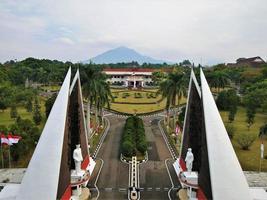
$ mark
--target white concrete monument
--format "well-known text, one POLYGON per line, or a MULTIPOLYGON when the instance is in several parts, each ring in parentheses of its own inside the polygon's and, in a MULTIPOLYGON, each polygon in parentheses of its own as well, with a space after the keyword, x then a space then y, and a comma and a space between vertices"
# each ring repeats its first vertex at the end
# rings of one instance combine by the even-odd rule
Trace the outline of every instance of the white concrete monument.
POLYGON ((192 150, 193 149, 189 148, 188 149, 185 160, 186 164, 187 171, 190 172, 192 171, 193 162, 194 160, 194 156, 192 152, 192 150))
POLYGON ((80 146, 80 144, 76 145, 76 148, 73 152, 73 157, 75 164, 75 171, 77 175, 81 174, 82 173, 81 168, 81 163, 83 160, 82 154, 80 146))

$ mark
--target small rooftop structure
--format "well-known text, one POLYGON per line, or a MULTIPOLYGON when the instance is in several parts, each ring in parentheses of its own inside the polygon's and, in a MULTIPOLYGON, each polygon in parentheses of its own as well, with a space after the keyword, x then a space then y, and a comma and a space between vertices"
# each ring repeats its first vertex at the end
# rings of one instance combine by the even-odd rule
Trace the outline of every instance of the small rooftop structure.
POLYGON ((236 61, 236 63, 228 63, 227 66, 240 66, 240 67, 244 66, 255 67, 259 67, 266 63, 261 57, 257 56, 256 57, 244 58, 238 58, 236 61))

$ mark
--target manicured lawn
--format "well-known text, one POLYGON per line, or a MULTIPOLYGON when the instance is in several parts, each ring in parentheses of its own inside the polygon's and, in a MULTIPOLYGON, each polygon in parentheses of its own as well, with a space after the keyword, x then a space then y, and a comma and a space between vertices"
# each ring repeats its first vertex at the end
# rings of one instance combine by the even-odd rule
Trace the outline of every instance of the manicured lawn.
MULTIPOLYGON (((152 89, 148 91, 132 90, 122 89, 118 89, 116 90, 112 89, 112 94, 117 96, 117 98, 113 99, 116 101, 113 103, 111 103, 111 109, 121 112, 130 114, 134 114, 135 113, 140 114, 149 112, 153 112, 155 111, 164 109, 166 105, 166 99, 160 100, 162 99, 161 95, 159 95, 155 98, 149 98, 146 93, 154 93, 154 95, 157 91, 156 89, 152 89), (142 98, 135 98, 135 93, 140 93, 142 96, 142 98), (129 93, 129 96, 122 98, 125 93, 129 93), (116 103, 117 102, 124 102, 124 104, 116 103), (152 104, 141 104, 143 103, 154 103, 152 104), (134 103, 141 103, 139 104, 132 104, 134 103)), ((180 102, 180 104, 186 103, 186 98, 182 98, 180 102)))
POLYGON ((156 103, 156 102, 161 100, 162 99, 161 95, 156 95, 156 92, 152 92, 136 91, 130 90, 132 91, 125 91, 117 92, 113 92, 114 100, 114 102, 118 102, 133 103, 156 103), (135 95, 140 95, 140 97, 138 98, 135 97, 135 95), (130 95, 128 96, 126 98, 126 95, 130 95))
POLYGON ((163 105, 165 101, 163 101, 159 104, 116 104, 112 103, 111 105, 111 109, 121 112, 130 114, 139 113, 139 114, 144 113, 151 112, 163 109, 164 107, 164 105, 163 105))
MULTIPOLYGON (((248 130, 246 120, 246 112, 245 108, 241 107, 239 107, 238 111, 235 118, 235 121, 232 123, 235 129, 235 134, 233 140, 232 138, 232 143, 243 170, 251 170, 255 171, 259 170, 260 156, 260 140, 257 136, 257 138, 250 148, 250 150, 242 150, 238 144, 237 145, 236 138, 237 136, 242 133, 249 133, 258 136, 260 126, 267 122, 267 115, 262 113, 257 113, 255 117, 255 121, 253 125, 251 126, 250 130, 248 130)), ((220 112, 225 125, 229 123, 228 120, 228 112, 224 111, 220 112)), ((262 163, 262 171, 267 171, 267 159, 264 159, 262 163)), ((264 141, 265 147, 265 157, 267 154, 266 148, 267 146, 267 142, 266 140, 264 141)))

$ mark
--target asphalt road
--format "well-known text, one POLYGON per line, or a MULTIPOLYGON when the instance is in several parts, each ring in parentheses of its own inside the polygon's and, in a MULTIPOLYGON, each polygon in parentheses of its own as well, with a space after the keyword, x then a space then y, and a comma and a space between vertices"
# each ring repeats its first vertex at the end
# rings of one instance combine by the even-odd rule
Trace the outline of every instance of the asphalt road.
POLYGON ((170 177, 166 168, 166 164, 169 168, 170 174, 173 180, 174 184, 178 184, 178 180, 176 181, 177 177, 173 171, 172 163, 175 161, 171 159, 171 155, 166 145, 158 126, 158 122, 160 118, 156 117, 149 118, 145 118, 144 120, 146 133, 146 137, 149 145, 148 150, 148 161, 140 165, 140 181, 141 195, 141 199, 149 199, 153 200, 160 199, 169 199, 168 195, 168 191, 172 188, 170 177), (165 165, 165 160, 167 160, 166 163, 165 165))
POLYGON ((119 158, 119 154, 120 140, 125 121, 126 120, 112 116, 107 117, 110 121, 110 128, 108 133, 103 143, 97 156, 97 158, 101 158, 104 162, 97 184, 98 190, 99 188, 100 194, 99 199, 110 199, 108 200, 115 199, 117 200, 122 199, 127 199, 127 193, 129 177, 129 169, 127 164, 121 162, 119 158))
MULTIPOLYGON (((152 116, 150 117, 145 117, 144 120, 147 140, 149 144, 148 151, 148 161, 139 165, 140 172, 140 179, 141 199, 169 199, 168 194, 170 189, 170 196, 175 199, 176 193, 176 189, 172 189, 170 175, 175 188, 179 186, 177 177, 172 166, 173 160, 160 131, 158 124, 160 117, 156 116, 152 116), (169 175, 166 166, 168 166, 170 177, 169 175)), ((119 160, 120 153, 119 155, 120 140, 125 121, 125 118, 119 118, 113 114, 107 117, 110 122, 110 128, 97 156, 97 159, 101 159, 104 161, 102 169, 100 172, 99 178, 96 184, 100 193, 98 199, 107 199, 111 200, 128 199, 127 195, 129 182, 129 166, 119 160)), ((99 166, 95 172, 93 177, 96 177, 100 168, 99 166)), ((93 185, 90 186, 94 191, 93 185)), ((96 197, 95 192, 94 193, 93 197, 96 197)), ((98 161, 98 166, 101 164, 98 161)))

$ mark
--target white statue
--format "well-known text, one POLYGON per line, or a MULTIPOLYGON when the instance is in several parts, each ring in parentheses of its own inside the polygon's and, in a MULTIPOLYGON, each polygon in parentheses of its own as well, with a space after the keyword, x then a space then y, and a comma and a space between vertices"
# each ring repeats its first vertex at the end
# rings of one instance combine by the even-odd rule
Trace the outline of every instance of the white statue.
POLYGON ((73 152, 73 157, 75 164, 75 168, 76 174, 80 174, 81 170, 81 163, 83 160, 82 154, 80 146, 80 144, 78 144, 77 146, 76 144, 76 148, 73 152))
POLYGON ((185 160, 186 164, 187 171, 190 172, 192 171, 193 162, 194 158, 194 156, 192 152, 192 150, 193 149, 189 148, 188 149, 185 160))

